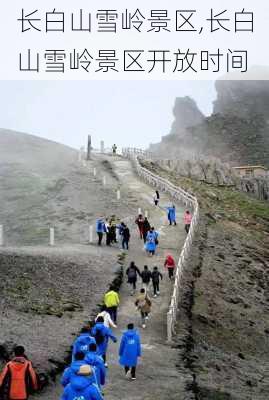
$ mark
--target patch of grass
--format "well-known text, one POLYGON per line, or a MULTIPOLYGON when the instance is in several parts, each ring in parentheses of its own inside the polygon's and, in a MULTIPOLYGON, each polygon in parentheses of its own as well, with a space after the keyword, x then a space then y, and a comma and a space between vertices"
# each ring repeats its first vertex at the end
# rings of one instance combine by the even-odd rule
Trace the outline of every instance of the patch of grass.
POLYGON ((251 226, 251 228, 259 232, 263 231, 269 233, 269 203, 265 201, 261 201, 253 198, 244 193, 237 190, 233 187, 221 186, 210 184, 200 181, 196 181, 192 179, 180 176, 175 173, 165 170, 153 163, 148 163, 144 163, 146 168, 169 180, 176 185, 195 195, 198 199, 200 205, 204 212, 216 214, 220 214, 222 218, 231 221, 236 222, 243 226, 251 226))

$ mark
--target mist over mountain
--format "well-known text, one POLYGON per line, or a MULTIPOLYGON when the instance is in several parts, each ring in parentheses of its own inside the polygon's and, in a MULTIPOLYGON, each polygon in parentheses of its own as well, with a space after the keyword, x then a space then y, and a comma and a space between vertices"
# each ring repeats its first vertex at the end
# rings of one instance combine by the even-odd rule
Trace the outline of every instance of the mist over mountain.
POLYGON ((175 118, 170 133, 162 138, 161 143, 150 145, 150 150, 166 158, 176 158, 198 156, 215 157, 224 162, 228 162, 234 165, 252 164, 269 166, 269 81, 252 81, 218 80, 215 85, 217 93, 217 98, 214 104, 212 116, 206 117, 202 115, 194 100, 186 97, 176 99, 173 112, 175 118))

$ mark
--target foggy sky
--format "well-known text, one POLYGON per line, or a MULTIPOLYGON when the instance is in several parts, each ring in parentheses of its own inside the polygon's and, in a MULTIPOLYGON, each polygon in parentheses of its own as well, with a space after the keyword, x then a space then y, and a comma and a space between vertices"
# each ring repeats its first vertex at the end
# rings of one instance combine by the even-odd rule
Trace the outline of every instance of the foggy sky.
POLYGON ((168 134, 173 120, 172 110, 175 98, 188 95, 194 99, 203 113, 209 115, 212 111, 212 102, 216 96, 213 81, 54 81, 0 81, 0 127, 28 133, 50 139, 77 148, 85 144, 88 133, 92 135, 94 147, 99 147, 101 139, 105 141, 105 146, 110 147, 113 143, 117 143, 119 147, 130 146, 145 148, 151 143, 159 142, 162 136, 168 134))

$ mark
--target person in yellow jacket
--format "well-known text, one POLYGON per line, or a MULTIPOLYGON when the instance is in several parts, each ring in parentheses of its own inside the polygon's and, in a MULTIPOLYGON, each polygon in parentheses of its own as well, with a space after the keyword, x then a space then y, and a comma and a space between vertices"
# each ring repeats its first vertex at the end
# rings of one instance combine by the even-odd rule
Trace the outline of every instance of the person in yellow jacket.
POLYGON ((116 325, 117 321, 117 309, 120 303, 119 295, 113 286, 110 286, 109 291, 105 294, 104 298, 104 302, 108 312, 110 314, 111 318, 116 325))

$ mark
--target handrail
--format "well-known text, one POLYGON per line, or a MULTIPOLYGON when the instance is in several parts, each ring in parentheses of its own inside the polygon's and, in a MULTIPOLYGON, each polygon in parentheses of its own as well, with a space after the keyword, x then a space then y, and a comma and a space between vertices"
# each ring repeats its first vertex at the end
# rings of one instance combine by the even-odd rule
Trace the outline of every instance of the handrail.
POLYGON ((122 153, 123 157, 127 158, 133 161, 137 174, 148 183, 153 186, 157 187, 161 190, 170 194, 172 198, 181 202, 186 206, 193 209, 193 215, 190 228, 181 251, 175 273, 175 280, 171 299, 168 312, 167 313, 167 338, 168 342, 171 342, 175 331, 175 327, 177 316, 178 305, 180 292, 184 271, 186 269, 193 242, 195 231, 199 222, 199 206, 197 198, 183 189, 172 184, 172 183, 165 179, 156 175, 140 165, 139 158, 150 159, 154 158, 151 153, 139 149, 131 148, 123 148, 122 153))

